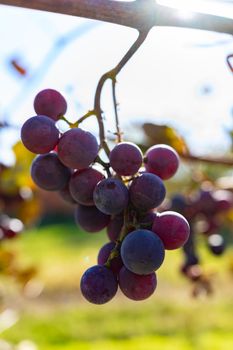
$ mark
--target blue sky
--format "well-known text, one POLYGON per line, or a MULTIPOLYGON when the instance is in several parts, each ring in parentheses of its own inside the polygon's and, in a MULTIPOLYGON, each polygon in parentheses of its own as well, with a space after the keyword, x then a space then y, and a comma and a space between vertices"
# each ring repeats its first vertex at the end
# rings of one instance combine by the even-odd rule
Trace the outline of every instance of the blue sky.
MULTIPOLYGON (((228 35, 201 31, 170 28, 154 28, 144 44, 120 74, 118 78, 117 97, 119 104, 119 114, 123 127, 130 131, 132 123, 148 121, 175 126, 185 137, 193 152, 197 154, 224 152, 230 145, 226 130, 233 127, 232 109, 233 74, 229 71, 225 60, 227 55, 233 52, 233 38, 228 35)), ((99 78, 103 73, 114 66, 134 41, 137 34, 134 30, 115 25, 77 18, 68 16, 0 6, 0 37, 1 41, 0 60, 0 119, 4 118, 19 128, 26 119, 34 115, 33 100, 36 93, 43 88, 51 87, 61 91, 66 97, 69 105, 67 118, 73 121, 93 107, 94 92, 99 78), (24 78, 18 76, 11 68, 9 63, 12 58, 17 58, 28 70, 28 76, 24 78)), ((8 162, 13 161, 9 146, 19 137, 19 130, 0 133, 0 159, 8 162)), ((109 135, 114 131, 111 92, 110 86, 106 84, 103 96, 103 103, 109 135)), ((91 120, 84 126, 97 133, 96 123, 91 120)), ((228 12, 233 19, 233 4, 228 12)))

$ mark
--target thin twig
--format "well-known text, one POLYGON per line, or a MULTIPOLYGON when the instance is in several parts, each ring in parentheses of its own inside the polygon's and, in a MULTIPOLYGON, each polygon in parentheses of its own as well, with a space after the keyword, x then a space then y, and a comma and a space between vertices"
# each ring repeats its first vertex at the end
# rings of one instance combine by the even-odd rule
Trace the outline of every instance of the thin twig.
POLYGON ((118 114, 118 104, 116 98, 116 79, 112 79, 112 89, 113 103, 114 107, 115 121, 116 127, 117 143, 122 142, 122 132, 120 128, 120 126, 118 114))

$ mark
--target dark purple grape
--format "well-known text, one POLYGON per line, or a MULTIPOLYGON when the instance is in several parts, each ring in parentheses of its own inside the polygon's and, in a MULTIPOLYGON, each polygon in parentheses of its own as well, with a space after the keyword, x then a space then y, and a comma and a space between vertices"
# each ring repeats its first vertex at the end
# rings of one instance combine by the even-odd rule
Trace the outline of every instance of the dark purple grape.
POLYGON ((104 266, 96 265, 86 270, 81 279, 80 288, 83 296, 90 302, 94 304, 102 304, 106 303, 112 299, 115 295, 117 291, 118 287, 117 281, 112 271, 104 266))
POLYGON ((174 194, 171 200, 171 209, 180 213, 180 214, 184 214, 183 213, 186 207, 187 203, 185 196, 181 194, 174 194))
POLYGON ((226 246, 224 239, 221 235, 217 234, 213 234, 208 237, 208 246, 211 252, 215 255, 221 255, 225 252, 226 246))
POLYGON ((65 202, 72 204, 77 204, 77 203, 71 195, 69 188, 69 184, 67 184, 67 186, 61 190, 59 192, 60 195, 65 202))
POLYGON ((143 173, 142 175, 134 179, 131 184, 129 190, 130 195, 130 199, 133 205, 138 209, 145 212, 157 207, 162 203, 166 195, 166 191, 163 183, 161 179, 157 176, 153 174, 147 173, 143 173))
POLYGON ((67 107, 67 103, 64 97, 57 91, 53 89, 46 89, 41 91, 40 91, 36 96, 34 100, 34 108, 36 113, 39 114, 45 115, 51 118, 56 121, 62 116, 66 113, 67 107))
POLYGON ((144 275, 139 275, 132 272, 128 270, 123 266, 119 274, 119 286, 124 295, 125 295, 130 299, 137 301, 146 299, 150 297, 154 292, 156 288, 157 284, 156 274, 154 272, 150 274, 144 275))
POLYGON ((121 213, 127 206, 128 202, 128 190, 121 180, 113 178, 109 178, 103 180, 99 182, 95 188, 94 192, 94 196, 93 196, 95 204, 99 210, 106 214, 113 215, 121 213))
POLYGON ((144 161, 146 170, 149 172, 154 174, 158 176, 162 179, 165 180, 171 178, 176 172, 178 168, 179 164, 179 157, 176 151, 171 147, 167 145, 161 144, 157 144, 159 145, 155 145, 148 149, 145 155, 145 159, 144 161))
POLYGON ((189 237, 190 231, 189 223, 187 221, 181 214, 171 211, 167 211, 162 213, 156 217, 153 224, 152 231, 156 233, 159 236, 163 243, 165 248, 169 250, 176 249, 182 247, 187 241, 189 237))
MULTIPOLYGON (((100 249, 97 260, 99 265, 104 265, 107 261, 113 249, 115 248, 116 244, 113 242, 108 242, 100 249)), ((119 255, 112 258, 111 259, 109 262, 109 267, 112 272, 117 276, 123 265, 123 263, 120 254, 119 255)))
POLYGON ((120 215, 114 215, 116 216, 112 217, 107 227, 107 234, 111 242, 112 241, 117 241, 119 238, 122 227, 124 222, 124 218, 123 214, 118 214, 120 215))
POLYGON ((117 144, 110 153, 110 164, 114 171, 118 174, 124 176, 134 175, 139 169, 141 167, 143 158, 142 157, 142 153, 139 147, 136 145, 130 142, 122 142, 118 144, 117 144))
POLYGON ((70 192, 72 196, 75 200, 77 202, 80 204, 88 206, 92 206, 94 205, 93 196, 94 189, 98 182, 104 179, 104 175, 98 171, 92 168, 88 168, 88 169, 79 170, 74 173, 71 178, 69 185, 70 192))
POLYGON ((146 275, 151 273, 159 268, 163 262, 165 256, 165 252, 163 244, 160 238, 151 231, 147 230, 140 229, 132 232, 127 235, 123 241, 121 247, 121 255, 123 263, 128 270, 137 274, 142 275, 146 275))
POLYGON ((95 136, 90 133, 79 128, 73 128, 64 133, 60 139, 58 145, 58 155, 61 161, 67 166, 74 169, 80 169, 88 168, 90 164, 94 161, 97 156, 98 152, 98 144, 95 136))
POLYGON ((31 176, 36 185, 45 190, 52 191, 57 191, 63 189, 67 185, 71 175, 70 169, 69 169, 62 164, 58 158, 56 153, 47 153, 49 154, 40 155, 35 158, 32 164, 31 169, 31 176))
POLYGON ((54 149, 58 142, 59 138, 59 132, 55 125, 54 121, 49 118, 49 117, 41 115, 42 116, 36 116, 29 119, 23 124, 21 131, 21 139, 25 147, 30 151, 37 154, 44 154, 49 152, 54 149))
POLYGON ((100 211, 94 206, 88 206, 78 205, 75 209, 75 214, 74 212, 76 224, 86 231, 94 233, 94 232, 98 232, 105 228, 108 224, 110 220, 110 216, 106 215, 100 211))

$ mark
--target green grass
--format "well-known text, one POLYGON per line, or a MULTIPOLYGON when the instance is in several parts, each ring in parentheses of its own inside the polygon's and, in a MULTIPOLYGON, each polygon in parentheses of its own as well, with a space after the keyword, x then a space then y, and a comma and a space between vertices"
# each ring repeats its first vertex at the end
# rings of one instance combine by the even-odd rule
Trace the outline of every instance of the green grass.
POLYGON ((92 305, 83 300, 79 291, 79 283, 80 277, 84 270, 96 262, 96 253, 106 239, 105 233, 87 234, 83 232, 78 232, 74 225, 69 223, 44 227, 27 233, 20 239, 8 245, 17 252, 21 265, 36 264, 38 268, 37 278, 44 287, 42 294, 34 299, 21 298, 14 290, 9 297, 8 305, 13 305, 20 313, 19 321, 0 335, 3 339, 15 344, 25 339, 31 339, 42 350, 87 350, 113 350, 117 349, 138 350, 150 350, 154 349, 165 350, 233 350, 233 319, 232 276, 229 271, 229 266, 232 260, 232 254, 230 250, 225 258, 215 258, 210 256, 202 246, 201 253, 207 269, 215 272, 215 294, 209 298, 204 297, 196 300, 190 297, 190 284, 180 276, 178 271, 181 260, 180 252, 167 252, 165 263, 158 273, 158 288, 155 294, 149 300, 142 302, 134 302, 127 299, 119 292, 116 298, 111 302, 103 306, 92 305))

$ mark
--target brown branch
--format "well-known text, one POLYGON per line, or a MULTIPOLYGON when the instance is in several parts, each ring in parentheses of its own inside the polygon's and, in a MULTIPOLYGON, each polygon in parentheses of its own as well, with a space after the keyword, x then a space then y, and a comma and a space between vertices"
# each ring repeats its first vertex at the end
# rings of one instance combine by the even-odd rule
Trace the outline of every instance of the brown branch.
POLYGON ((191 154, 180 154, 181 158, 186 161, 197 162, 203 162, 208 164, 217 165, 229 166, 233 166, 233 159, 221 157, 213 157, 199 156, 195 156, 191 154))
POLYGON ((131 2, 104 0, 39 0, 35 1, 27 0, 0 0, 0 4, 15 6, 71 15, 81 17, 103 21, 122 25, 141 30, 145 28, 145 26, 168 26, 192 28, 219 32, 233 34, 233 23, 232 19, 208 14, 203 14, 195 12, 193 17, 188 19, 182 18, 179 16, 179 12, 175 9, 157 4, 155 0, 138 0, 131 2))
POLYGON ((112 93, 114 109, 115 119, 116 129, 117 143, 122 142, 122 131, 121 131, 119 119, 118 114, 118 105, 116 97, 116 79, 112 79, 112 93))
POLYGON ((100 79, 97 86, 95 95, 94 104, 94 109, 96 113, 99 127, 100 144, 100 148, 104 149, 106 154, 109 155, 110 151, 106 141, 105 134, 103 119, 102 115, 101 102, 101 96, 103 87, 106 81, 109 79, 115 80, 117 75, 125 65, 139 48, 145 40, 149 32, 150 28, 140 32, 139 33, 138 37, 134 43, 116 66, 116 67, 109 71, 104 74, 100 79))

